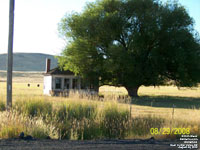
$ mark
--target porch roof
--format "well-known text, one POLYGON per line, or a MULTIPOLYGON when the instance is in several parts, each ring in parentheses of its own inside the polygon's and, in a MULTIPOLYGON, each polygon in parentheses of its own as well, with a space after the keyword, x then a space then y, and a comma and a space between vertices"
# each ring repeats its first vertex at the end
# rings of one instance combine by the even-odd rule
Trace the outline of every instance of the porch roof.
POLYGON ((53 69, 52 69, 43 75, 76 75, 74 73, 69 70, 62 70, 58 67, 53 69))

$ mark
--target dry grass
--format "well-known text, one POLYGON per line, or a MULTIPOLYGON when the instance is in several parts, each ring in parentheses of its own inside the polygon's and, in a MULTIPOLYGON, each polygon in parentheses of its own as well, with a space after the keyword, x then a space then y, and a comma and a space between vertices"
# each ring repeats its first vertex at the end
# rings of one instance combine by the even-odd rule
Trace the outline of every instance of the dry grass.
MULTIPOLYGON (((22 93, 19 91, 28 90, 22 94, 29 92, 27 91, 31 91, 34 95, 40 95, 42 94, 43 84, 43 76, 41 72, 14 72, 13 75, 13 83, 14 81, 13 87, 13 91, 17 93, 22 93), (30 88, 27 88, 27 84, 31 84, 30 88), (37 88, 37 84, 41 84, 39 88, 37 88)), ((200 87, 188 88, 182 88, 178 89, 177 87, 173 86, 162 86, 158 87, 148 86, 150 87, 141 86, 139 89, 139 95, 142 96, 148 95, 151 96, 170 96, 189 97, 195 97, 199 98, 200 96, 200 87)), ((106 86, 102 86, 101 88, 100 86, 100 92, 101 94, 110 95, 127 95, 127 90, 123 87, 106 86)), ((0 83, 1 93, 5 93, 6 85, 5 80, 6 82, 6 72, 4 71, 0 71, 0 83)))
MULTIPOLYGON (((165 96, 174 96, 170 98, 166 97, 164 98, 166 105, 161 106, 162 101, 157 102, 158 100, 151 99, 147 97, 147 100, 143 101, 139 98, 140 103, 133 103, 132 105, 126 104, 117 104, 120 106, 124 105, 130 109, 131 107, 131 115, 133 118, 141 118, 141 126, 147 124, 148 121, 153 122, 155 119, 149 120, 142 119, 143 118, 151 116, 152 118, 156 117, 157 118, 164 119, 164 123, 162 127, 174 127, 178 128, 189 127, 192 133, 200 134, 200 110, 196 104, 200 104, 198 100, 200 97, 200 88, 188 89, 183 89, 179 90, 175 87, 171 86, 164 86, 153 88, 155 87, 146 87, 142 86, 139 90, 139 96, 145 96, 147 95, 152 97, 165 96), (167 105, 168 103, 174 104, 173 97, 179 97, 181 98, 176 100, 177 106, 179 106, 179 100, 181 104, 187 97, 191 103, 195 101, 193 109, 187 109, 181 106, 179 107, 175 107, 173 114, 173 108, 170 108, 171 105, 167 105), (150 104, 145 106, 148 102, 150 104)), ((18 75, 14 76, 13 91, 13 101, 15 102, 21 100, 26 101, 27 99, 32 100, 38 99, 51 102, 53 103, 53 107, 55 108, 63 102, 72 101, 78 103, 84 102, 91 103, 96 103, 99 107, 103 107, 103 105, 108 105, 104 102, 98 101, 90 101, 85 97, 81 99, 77 96, 72 97, 68 98, 43 96, 43 80, 42 75, 37 73, 33 74, 29 73, 18 73, 18 75), (27 86, 28 83, 30 83, 30 87, 27 86), (40 87, 37 87, 37 84, 40 84, 40 87)), ((127 91, 122 87, 114 87, 104 86, 100 88, 100 93, 111 96, 111 100, 116 100, 115 95, 126 95, 127 91)), ((6 95, 6 82, 0 82, 0 100, 5 101, 6 95)), ((131 138, 134 137, 146 138, 151 136, 150 134, 140 135, 135 134, 130 136, 131 138)), ((5 76, 0 76, 0 81, 5 81, 5 76)), ((160 135, 157 135, 158 138, 164 138, 160 135)), ((184 104, 187 105, 188 103, 184 104)))
MULTIPOLYGON (((186 88, 182 88, 178 89, 177 87, 173 86, 162 86, 158 87, 150 86, 149 87, 141 86, 139 89, 138 94, 141 96, 147 96, 145 95, 152 96, 173 96, 186 97, 190 97, 199 98, 200 96, 200 87, 186 88)), ((102 86, 101 88, 100 86, 100 91, 103 95, 104 94, 116 95, 116 93, 119 95, 126 95, 128 94, 125 88, 123 87, 106 86, 102 86)))
MULTIPOLYGON (((14 82, 23 83, 42 83, 43 81, 43 72, 27 72, 13 71, 13 80, 14 82)), ((0 81, 2 82, 6 82, 6 80, 7 72, 5 71, 1 71, 0 69, 0 81)))

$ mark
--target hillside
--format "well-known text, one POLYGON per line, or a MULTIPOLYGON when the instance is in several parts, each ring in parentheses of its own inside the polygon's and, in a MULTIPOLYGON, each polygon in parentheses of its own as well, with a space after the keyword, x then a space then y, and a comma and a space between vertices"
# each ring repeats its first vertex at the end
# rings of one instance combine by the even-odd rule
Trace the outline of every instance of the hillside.
MULTIPOLYGON (((56 67, 57 65, 57 61, 54 57, 53 55, 44 54, 40 53, 14 53, 13 58, 13 70, 16 71, 45 71, 46 63, 46 58, 50 58, 51 60, 51 69, 56 67)), ((0 70, 6 70, 7 68, 7 54, 0 54, 0 70)))

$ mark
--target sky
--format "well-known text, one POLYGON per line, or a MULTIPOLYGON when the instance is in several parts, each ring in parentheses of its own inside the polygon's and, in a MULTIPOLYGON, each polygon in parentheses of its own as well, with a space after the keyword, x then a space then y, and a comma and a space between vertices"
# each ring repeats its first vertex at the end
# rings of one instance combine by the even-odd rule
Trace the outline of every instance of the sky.
MULTIPOLYGON (((15 7, 14 30, 14 37, 13 52, 40 53, 50 54, 55 55, 59 55, 62 51, 66 44, 66 42, 59 36, 58 29, 58 24, 62 18, 66 13, 77 12, 81 12, 86 2, 93 2, 96 0, 15 0, 15 7)), ((9 13, 9 0, 0 0, 0 53, 7 53, 8 41, 8 35, 9 13)), ((195 24, 194 28, 200 33, 200 0, 178 0, 178 2, 182 4, 186 9, 191 17, 193 17, 195 24)), ((166 1, 168 0, 161 0, 166 1)))

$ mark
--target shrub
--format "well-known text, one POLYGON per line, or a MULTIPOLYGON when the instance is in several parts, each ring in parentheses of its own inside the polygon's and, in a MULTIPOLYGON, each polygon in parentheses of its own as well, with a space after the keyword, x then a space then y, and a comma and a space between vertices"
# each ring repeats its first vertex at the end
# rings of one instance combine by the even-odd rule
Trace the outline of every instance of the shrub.
POLYGON ((150 116, 145 116, 141 117, 137 117, 132 120, 132 128, 131 130, 132 134, 142 136, 149 135, 150 133, 150 129, 153 128, 158 128, 158 129, 162 127, 163 126, 165 121, 164 120, 163 118, 158 118, 150 116))
POLYGON ((19 135, 23 130, 23 128, 19 126, 14 125, 10 125, 8 126, 3 126, 0 131, 0 137, 3 138, 17 138, 19 135))
POLYGON ((0 111, 5 111, 6 109, 5 103, 1 100, 0 101, 0 111))
POLYGON ((27 135, 32 135, 33 137, 43 139, 50 135, 53 137, 55 135, 54 128, 51 124, 46 124, 44 118, 40 117, 32 117, 24 116, 23 114, 19 114, 18 112, 11 110, 11 111, 7 112, 9 111, 0 112, 0 138, 14 138, 18 137, 21 132, 24 132, 26 136, 27 135))
POLYGON ((101 138, 102 134, 101 136, 101 130, 99 124, 99 123, 93 121, 89 121, 89 122, 84 124, 84 128, 83 129, 82 134, 78 134, 83 136, 79 136, 79 139, 86 140, 90 140, 97 139, 101 138))
POLYGON ((81 103, 70 103, 68 104, 67 105, 67 110, 66 108, 67 114, 67 116, 68 120, 72 120, 76 119, 77 120, 81 120, 85 118, 90 119, 94 119, 96 117, 97 113, 96 108, 98 107, 95 105, 93 105, 81 103))
POLYGON ((13 138, 18 137, 19 133, 24 131, 25 129, 26 123, 25 118, 24 118, 21 116, 16 112, 12 111, 8 112, 9 111, 3 111, 5 112, 0 112, 0 138, 13 138))
POLYGON ((42 139, 46 139, 49 135, 45 129, 40 127, 36 127, 38 128, 34 127, 31 131, 30 134, 35 138, 42 139))
POLYGON ((64 139, 83 139, 84 127, 85 129, 86 125, 85 123, 88 121, 93 121, 95 118, 97 114, 96 105, 91 105, 82 103, 68 102, 67 104, 57 107, 53 112, 53 114, 52 121, 56 129, 59 133, 59 138, 64 139))
POLYGON ((67 120, 67 109, 65 105, 61 105, 63 106, 57 107, 59 108, 55 110, 54 113, 57 121, 62 122, 67 120))
POLYGON ((43 100, 31 100, 27 101, 19 101, 15 103, 14 107, 18 112, 26 115, 32 117, 40 116, 45 117, 48 115, 51 115, 52 111, 52 104, 48 102, 46 102, 43 100))
POLYGON ((65 105, 61 105, 63 106, 59 106, 57 109, 53 110, 53 114, 51 120, 52 123, 55 128, 56 133, 57 132, 59 140, 60 139, 70 139, 71 135, 71 131, 70 133, 71 127, 71 122, 68 121, 67 114, 67 109, 65 105))
POLYGON ((103 111, 101 123, 101 127, 102 135, 107 138, 120 138, 120 139, 125 137, 128 132, 129 128, 129 122, 130 114, 128 110, 128 109, 119 108, 115 105, 113 105, 113 106, 105 108, 103 111))

